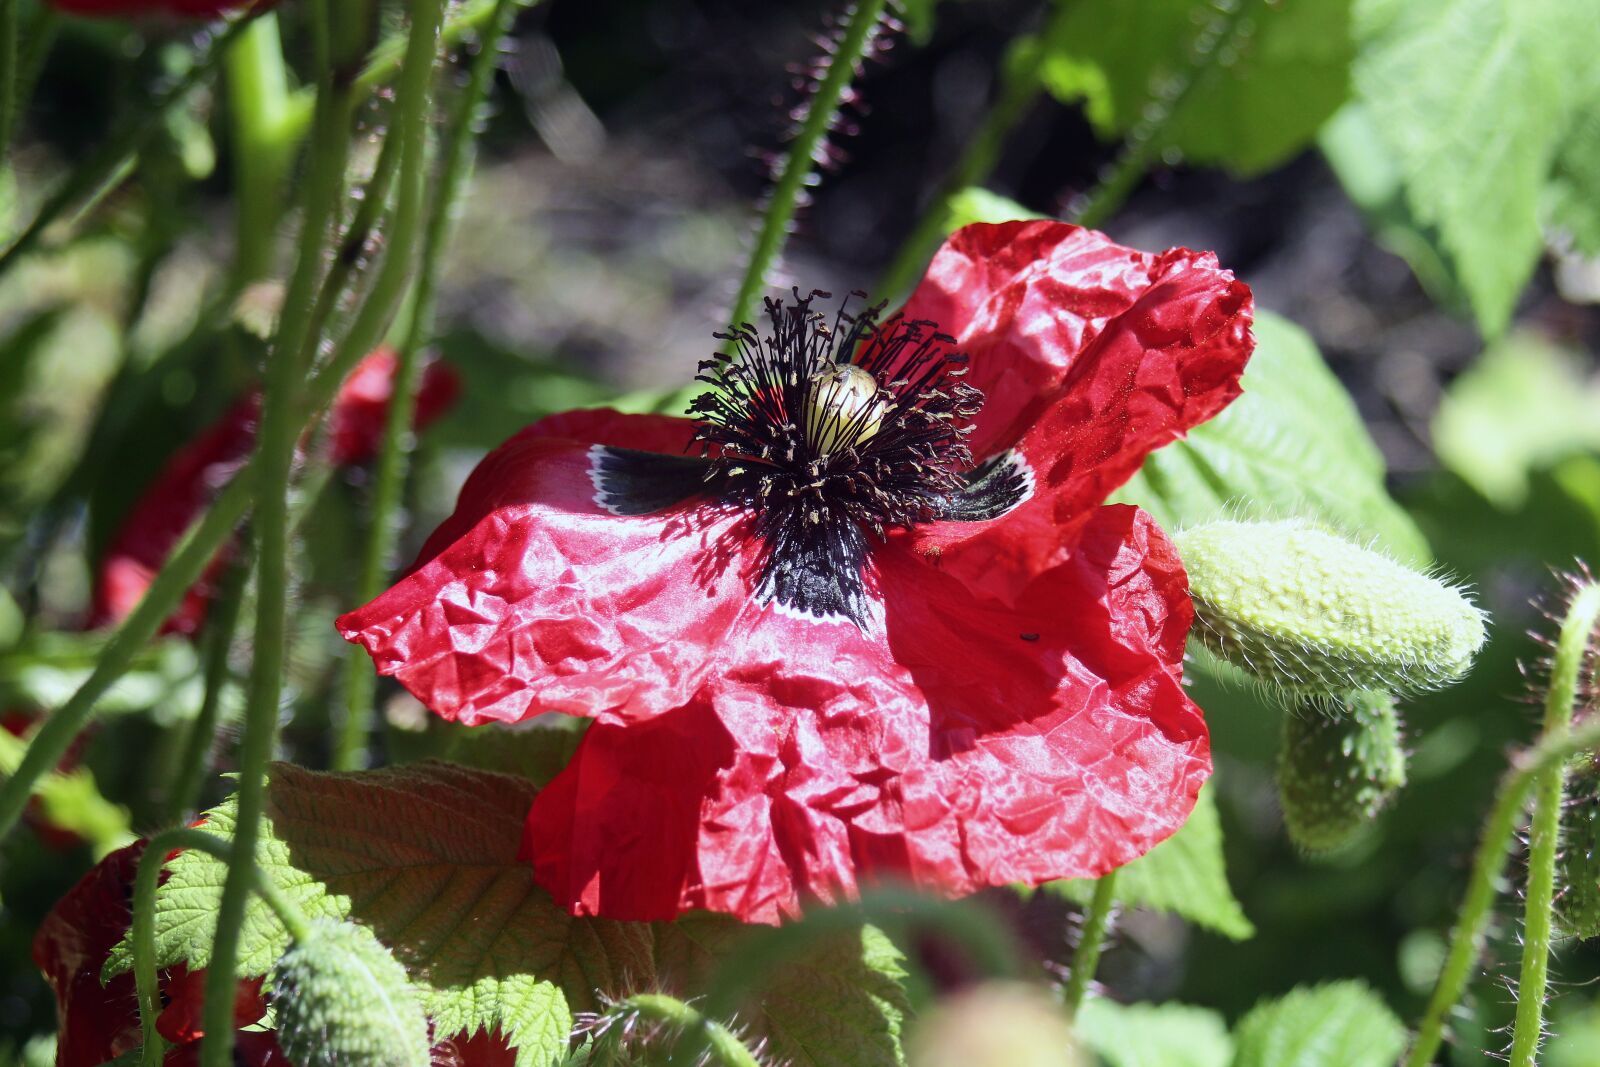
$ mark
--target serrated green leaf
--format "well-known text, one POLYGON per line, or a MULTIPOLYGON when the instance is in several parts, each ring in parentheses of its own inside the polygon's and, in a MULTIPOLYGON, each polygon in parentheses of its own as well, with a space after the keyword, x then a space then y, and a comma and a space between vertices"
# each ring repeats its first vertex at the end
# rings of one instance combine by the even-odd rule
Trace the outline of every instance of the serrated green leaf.
MULTIPOLYGON (((1321 124, 1346 99, 1351 58, 1350 0, 1298 0, 1280 5, 1258 0, 1240 0, 1238 32, 1206 58, 1192 85, 1156 136, 1163 149, 1176 150, 1195 163, 1225 166, 1239 173, 1258 173, 1282 162, 1309 144, 1321 124)), ((1048 42, 1040 73, 1047 88, 1062 101, 1082 100, 1098 132, 1107 139, 1126 133, 1139 121, 1156 88, 1182 76, 1204 22, 1219 17, 1212 0, 1154 0, 1136 5, 1117 0, 1079 1, 1048 42)))
MULTIPOLYGON (((322 774, 287 764, 274 765, 267 795, 267 824, 259 855, 264 872, 311 917, 350 918, 369 926, 409 969, 440 1035, 498 1027, 518 1048, 518 1067, 547 1064, 565 1051, 574 1012, 598 1010, 601 998, 650 985, 654 979, 652 931, 648 925, 572 918, 533 883, 526 863, 517 859, 523 820, 537 787, 527 780, 436 763, 354 774, 322 774)), ((159 964, 207 964, 225 867, 209 855, 187 850, 168 865, 170 875, 157 897, 156 924, 159 964)), ((260 901, 252 901, 242 926, 240 973, 264 975, 288 944, 287 933, 260 901)), ((232 835, 233 800, 206 815, 205 829, 221 836, 232 835)), ((130 963, 125 940, 107 963, 108 974, 127 969, 130 963)))
MULTIPOLYGON (((1256 932, 1229 887, 1222 848, 1222 832, 1211 786, 1204 787, 1187 822, 1172 837, 1118 871, 1115 892, 1116 899, 1124 904, 1173 914, 1235 940, 1246 940, 1256 932)), ((1087 904, 1094 890, 1094 880, 1076 879, 1045 884, 1044 889, 1087 904)))
POLYGON ((1074 1018, 1074 1030, 1107 1067, 1229 1067, 1235 1049, 1225 1022, 1219 1012, 1177 1004, 1150 1005, 1146 1004, 1122 1005, 1104 998, 1092 998, 1083 1004, 1074 1018))
POLYGON ((1578 117, 1559 151, 1546 193, 1543 213, 1547 227, 1561 235, 1579 252, 1586 255, 1600 255, 1600 90, 1596 90, 1578 110, 1578 117))
MULTIPOLYGON (((794 1063, 798 1067, 892 1067, 903 1062, 902 1029, 909 1008, 901 981, 905 976, 901 954, 881 931, 869 926, 857 934, 824 939, 802 960, 785 962, 740 1010, 741 1033, 762 1043, 764 1062, 794 1063)), ((723 916, 700 914, 657 926, 658 963, 663 980, 675 988, 703 991, 714 962, 743 931, 740 924, 723 916)))
POLYGON ((1391 1067, 1405 1047, 1405 1029, 1377 995, 1361 982, 1337 982, 1315 987, 1296 989, 1283 998, 1259 1004, 1241 1020, 1235 1030, 1236 1052, 1232 1067, 1391 1067))
POLYGON ((1502 332, 1541 250, 1540 209, 1545 187, 1588 80, 1573 73, 1585 70, 1600 41, 1600 20, 1593 6, 1580 0, 1373 0, 1356 6, 1359 55, 1352 69, 1356 98, 1390 159, 1415 231, 1435 246, 1486 336, 1502 332))
POLYGON ((1579 356, 1531 334, 1513 334, 1488 349, 1477 363, 1451 383, 1442 400, 1432 425, 1433 444, 1442 463, 1502 510, 1514 511, 1527 499, 1530 475, 1568 456, 1600 448, 1600 388, 1585 378, 1579 356))
POLYGON ((1167 527, 1189 526, 1221 517, 1254 514, 1264 517, 1304 516, 1318 519, 1361 540, 1376 535, 1381 545, 1400 559, 1412 563, 1426 563, 1430 554, 1419 530, 1385 491, 1383 462, 1347 393, 1329 370, 1308 335, 1280 317, 1262 311, 1255 322, 1257 346, 1243 378, 1244 394, 1217 417, 1149 457, 1139 473, 1115 498, 1140 505, 1167 527))
POLYGON ((450 740, 444 756, 451 762, 486 770, 515 775, 543 788, 568 764, 590 720, 562 715, 553 715, 513 727, 497 724, 475 727, 448 725, 450 740))

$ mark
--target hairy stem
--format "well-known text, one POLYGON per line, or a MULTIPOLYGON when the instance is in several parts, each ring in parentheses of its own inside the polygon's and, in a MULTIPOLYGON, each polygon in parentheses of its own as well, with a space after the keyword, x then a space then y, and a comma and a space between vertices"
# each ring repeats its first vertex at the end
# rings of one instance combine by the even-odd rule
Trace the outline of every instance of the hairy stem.
POLYGON ((847 16, 848 21, 819 86, 807 106, 806 114, 784 159, 764 214, 757 239, 735 300, 729 322, 737 326, 753 318, 759 298, 766 287, 769 274, 788 237, 800 194, 814 173, 818 157, 844 93, 874 41, 887 0, 858 0, 847 16))
MULTIPOLYGON (((1540 773, 1534 782, 1535 806, 1529 838, 1529 869, 1525 900, 1521 967, 1516 1014, 1509 1062, 1512 1067, 1533 1067, 1543 1034, 1543 1015, 1551 938, 1555 870, 1567 768, 1563 762, 1540 773)), ((1600 584, 1584 585, 1573 598, 1558 637, 1544 709, 1543 736, 1556 741, 1570 733, 1575 703, 1580 693, 1580 676, 1600 614, 1600 584)))
MULTIPOLYGON (((396 353, 396 370, 380 448, 371 503, 370 527, 355 602, 364 603, 379 595, 394 551, 401 493, 407 474, 416 404, 416 387, 420 351, 431 335, 437 283, 457 199, 471 169, 478 119, 498 62, 500 44, 516 11, 529 0, 499 0, 471 68, 468 82, 459 95, 447 126, 447 140, 440 160, 438 182, 422 242, 421 257, 406 334, 396 353)), ((345 716, 335 740, 333 766, 347 771, 364 766, 374 715, 375 674, 363 657, 352 655, 346 658, 344 694, 345 716)))
POLYGON ((186 73, 125 122, 117 125, 112 135, 95 155, 78 167, 45 201, 34 218, 0 257, 0 277, 34 247, 46 229, 66 211, 83 200, 85 212, 131 172, 134 154, 160 127, 166 112, 186 98, 197 86, 209 79, 231 47, 259 14, 246 14, 226 25, 209 43, 186 73))
MULTIPOLYGON (((138 865, 134 890, 132 923, 130 936, 143 1042, 140 1067, 161 1067, 166 1046, 155 1025, 160 1011, 155 934, 155 905, 160 876, 170 853, 187 848, 203 851, 232 866, 238 866, 229 842, 196 828, 175 828, 154 835, 146 844, 138 865)), ((263 877, 254 862, 249 862, 252 888, 265 900, 294 939, 301 940, 310 933, 310 923, 301 910, 267 878, 263 877)), ((229 996, 230 1013, 234 999, 229 996)))
POLYGON ((1429 1067, 1442 1042, 1449 1014, 1462 997, 1484 942, 1494 900, 1500 885, 1507 854, 1530 790, 1545 772, 1559 768, 1574 755, 1600 747, 1600 717, 1589 719, 1563 735, 1542 738, 1535 746, 1513 758, 1512 766, 1503 779, 1484 829, 1465 896, 1452 932, 1450 949, 1403 1067, 1429 1067))
POLYGON ((1077 1012, 1096 973, 1106 933, 1115 908, 1115 887, 1117 872, 1111 871, 1096 881, 1090 904, 1086 913, 1078 945, 1072 962, 1069 980, 1063 995, 1064 1005, 1070 1015, 1077 1012))
POLYGON ((289 283, 265 381, 255 463, 258 494, 255 524, 258 560, 254 652, 248 684, 243 736, 240 749, 234 853, 220 898, 211 963, 207 971, 202 1056, 203 1067, 228 1067, 232 1060, 233 1030, 231 1023, 240 930, 250 889, 265 800, 266 772, 275 744, 286 654, 289 538, 289 495, 294 453, 301 426, 295 418, 308 361, 302 354, 315 346, 308 321, 343 188, 351 111, 349 86, 335 84, 328 49, 328 0, 310 0, 308 15, 318 72, 317 120, 308 161, 299 257, 289 283))

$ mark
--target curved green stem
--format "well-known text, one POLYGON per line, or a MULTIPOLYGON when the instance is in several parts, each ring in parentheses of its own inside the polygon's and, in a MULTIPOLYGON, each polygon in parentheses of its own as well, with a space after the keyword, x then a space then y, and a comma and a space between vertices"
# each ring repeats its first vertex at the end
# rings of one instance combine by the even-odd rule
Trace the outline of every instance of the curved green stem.
POLYGON ((308 359, 302 355, 317 344, 310 332, 310 305, 317 290, 342 190, 348 147, 351 107, 348 86, 334 83, 328 48, 328 0, 311 0, 308 13, 319 74, 317 121, 308 162, 299 257, 289 284, 265 382, 255 464, 258 495, 255 523, 258 561, 254 645, 240 752, 234 851, 240 862, 230 863, 219 905, 211 962, 207 970, 202 1057, 203 1067, 230 1067, 233 1042, 231 1019, 240 933, 252 879, 254 857, 265 804, 266 772, 275 744, 286 654, 289 534, 288 501, 294 453, 301 426, 296 417, 308 359))
POLYGON ((7 835, 17 822, 36 783, 59 763, 74 739, 88 721, 96 703, 129 668, 136 657, 178 605, 248 509, 252 480, 242 472, 187 534, 150 585, 142 600, 110 638, 87 679, 60 708, 47 718, 30 743, 15 773, 0 784, 0 839, 7 835))
POLYGON ((875 38, 887 0, 858 0, 847 16, 848 21, 824 75, 807 108, 806 115, 784 160, 764 213, 757 239, 728 320, 737 327, 749 321, 767 284, 768 275, 788 237, 800 194, 815 171, 818 155, 848 85, 875 38))
MULTIPOLYGON (((1555 872, 1566 775, 1564 763, 1542 772, 1534 783, 1535 807, 1529 834, 1529 869, 1525 900, 1521 966, 1516 1014, 1509 1062, 1512 1067, 1533 1067, 1543 1034, 1543 1016, 1551 938, 1555 872)), ((1570 732, 1574 707, 1580 692, 1580 676, 1600 614, 1600 585, 1588 584, 1574 595, 1558 637, 1544 709, 1543 738, 1560 739, 1570 732)))
POLYGON ((1072 962, 1069 980, 1063 995, 1064 1005, 1070 1015, 1077 1012, 1096 973, 1106 933, 1115 909, 1115 887, 1117 872, 1113 870, 1096 881, 1090 904, 1086 913, 1078 945, 1072 962))
MULTIPOLYGON (((152 836, 146 844, 138 865, 134 889, 132 922, 130 935, 139 1012, 143 1037, 141 1067, 160 1067, 166 1046, 155 1025, 160 1009, 154 922, 156 897, 160 876, 170 853, 184 848, 204 851, 222 861, 235 866, 229 842, 196 828, 174 828, 152 836)), ((303 912, 273 883, 261 875, 254 862, 249 863, 252 888, 265 900, 294 939, 301 940, 309 934, 310 924, 303 912)), ((231 1012, 233 999, 230 995, 229 1006, 231 1012)))
POLYGON ((45 230, 69 209, 83 201, 82 211, 87 211, 132 170, 135 152, 158 130, 166 112, 211 76, 231 47, 263 9, 257 9, 256 13, 245 14, 227 25, 212 40, 186 73, 136 114, 131 120, 116 127, 112 135, 95 155, 77 168, 45 201, 34 218, 0 257, 0 276, 35 246, 45 230))
POLYGON ((1442 1042, 1448 1015, 1463 995, 1482 947, 1511 841, 1530 790, 1545 772, 1559 768, 1574 755, 1600 747, 1600 717, 1589 719, 1562 736, 1542 738, 1536 745, 1515 757, 1498 790, 1477 851, 1466 894, 1453 929, 1448 954, 1403 1067, 1429 1067, 1442 1042))
POLYGON ((665 1025, 673 1030, 696 1039, 709 1051, 713 1060, 725 1067, 760 1067, 758 1059, 736 1036, 723 1025, 680 1000, 663 994, 638 994, 624 1000, 618 1007, 617 1013, 630 1013, 665 1025))
MULTIPOLYGON (((499 0, 471 69, 468 82, 459 95, 447 126, 449 133, 439 165, 439 179, 424 236, 407 331, 397 351, 395 376, 380 448, 371 503, 370 526, 355 602, 367 603, 380 593, 396 541, 396 516, 408 468, 420 353, 432 331, 436 289, 455 206, 470 169, 480 110, 487 95, 498 61, 500 44, 516 11, 529 0, 499 0)), ((344 682, 344 719, 336 737, 332 763, 335 769, 348 770, 363 767, 374 716, 375 675, 364 657, 352 655, 346 658, 344 682)))
POLYGON ((713 1018, 729 1017, 742 1000, 761 988, 770 975, 781 971, 785 963, 810 951, 820 939, 832 935, 858 933, 865 924, 890 929, 908 924, 934 931, 963 945, 980 971, 992 977, 1010 977, 1020 973, 1019 952, 1012 934, 982 908, 896 889, 877 889, 864 894, 859 901, 811 911, 798 920, 780 927, 753 929, 722 961, 711 978, 703 1010, 713 1018))

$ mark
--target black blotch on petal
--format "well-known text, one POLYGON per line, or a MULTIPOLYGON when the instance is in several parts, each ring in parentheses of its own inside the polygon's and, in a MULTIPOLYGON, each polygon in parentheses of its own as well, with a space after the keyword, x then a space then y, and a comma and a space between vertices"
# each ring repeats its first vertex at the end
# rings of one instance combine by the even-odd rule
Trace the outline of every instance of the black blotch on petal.
POLYGON ((1015 450, 1002 453, 988 460, 970 472, 964 488, 946 498, 936 517, 941 519, 959 521, 982 521, 995 519, 1009 512, 1031 496, 1034 484, 1031 470, 1015 450))
POLYGON ((865 629, 870 604, 863 579, 869 548, 867 535, 853 523, 822 523, 813 525, 793 522, 775 525, 769 536, 764 570, 757 592, 762 599, 776 602, 802 614, 825 620, 846 619, 865 629))
POLYGON ((596 489, 596 501, 614 514, 632 516, 645 515, 666 509, 703 490, 705 477, 710 465, 706 459, 602 446, 596 446, 591 452, 591 477, 596 489))

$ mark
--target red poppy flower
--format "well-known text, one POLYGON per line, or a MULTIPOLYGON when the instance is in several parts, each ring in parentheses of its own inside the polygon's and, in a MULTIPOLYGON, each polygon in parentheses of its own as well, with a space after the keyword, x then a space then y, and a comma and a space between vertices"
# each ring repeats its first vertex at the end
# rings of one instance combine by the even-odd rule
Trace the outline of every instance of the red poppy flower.
MULTIPOLYGON (((81 15, 130 17, 135 16, 164 15, 188 18, 213 18, 232 11, 244 10, 253 6, 258 0, 47 0, 51 5, 64 12, 81 15)), ((269 0, 259 0, 265 5, 269 0)))
POLYGON ((594 718, 571 763, 534 802, 523 845, 538 882, 572 912, 651 921, 701 907, 767 923, 887 878, 956 896, 990 885, 1099 875, 1140 855, 1181 826, 1210 767, 1207 727, 1179 683, 1191 613, 1184 570, 1169 540, 1141 510, 1100 504, 1152 451, 1214 415, 1234 397, 1250 350, 1251 294, 1207 253, 1138 253, 1078 227, 1046 221, 965 227, 946 243, 901 314, 886 321, 769 303, 772 333, 736 332, 739 357, 701 364, 709 388, 691 420, 576 411, 526 428, 481 463, 412 572, 375 601, 339 619, 339 629, 439 715, 471 725, 558 711, 594 718))
MULTIPOLYGON (((89 626, 116 625, 136 607, 166 559, 191 524, 248 459, 254 445, 260 398, 255 393, 237 402, 218 421, 170 459, 126 517, 98 569, 89 626)), ((329 456, 336 465, 359 465, 374 458, 381 438, 385 412, 392 390, 396 356, 390 349, 378 349, 366 357, 343 384, 329 415, 329 456)), ((415 424, 422 429, 449 408, 459 391, 459 381, 448 365, 434 361, 425 368, 418 391, 415 424)), ((190 634, 198 630, 231 550, 226 550, 217 557, 166 624, 166 632, 190 634)))
MULTIPOLYGON (((126 972, 101 985, 101 971, 113 947, 121 940, 131 923, 132 887, 144 845, 141 841, 112 853, 85 876, 50 912, 35 935, 32 957, 55 992, 58 1011, 57 1067, 96 1067, 140 1045, 141 1037, 133 975, 126 972)), ((169 1041, 197 1041, 205 972, 190 972, 180 964, 164 973, 159 984, 165 1006, 158 1019, 159 1030, 169 1041)), ((257 1022, 267 1012, 259 980, 240 982, 235 1007, 235 1022, 242 1027, 257 1022)))

